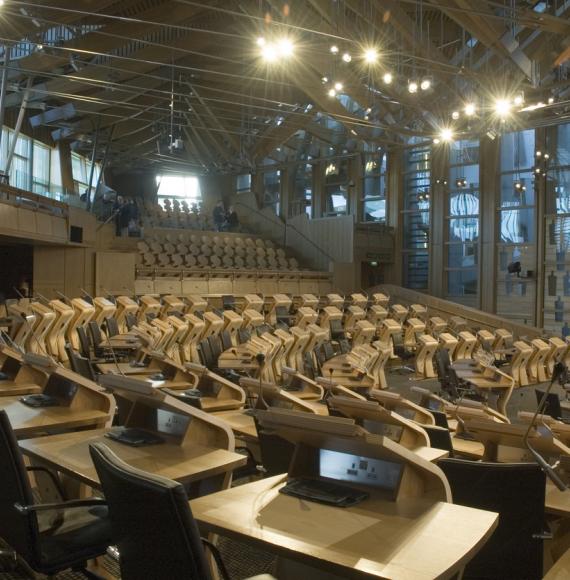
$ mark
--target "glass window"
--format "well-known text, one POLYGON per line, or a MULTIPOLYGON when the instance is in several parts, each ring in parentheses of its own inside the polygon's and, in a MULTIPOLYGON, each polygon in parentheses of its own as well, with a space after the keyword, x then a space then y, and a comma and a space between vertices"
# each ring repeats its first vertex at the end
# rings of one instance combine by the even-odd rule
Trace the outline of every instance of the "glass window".
POLYGON ((536 271, 536 245, 535 176, 534 172, 535 156, 535 130, 524 130, 506 134, 501 137, 500 152, 500 206, 498 218, 499 238, 497 246, 496 297, 496 311, 498 315, 526 324, 534 324, 536 282, 534 278, 519 277, 514 273, 509 273, 509 265, 520 261, 521 271, 536 271))
POLYGON ((448 186, 448 225, 446 249, 447 253, 446 275, 447 281, 447 297, 458 302, 474 305, 473 301, 478 295, 478 261, 480 208, 479 203, 480 192, 479 140, 459 140, 449 143, 449 160, 450 164, 448 186))
POLYGON ((156 180, 158 186, 157 197, 158 203, 164 207, 166 200, 176 200, 181 203, 186 202, 189 207, 201 205, 201 192, 199 180, 196 176, 166 175, 157 175, 156 180))
POLYGON ((236 193, 238 194, 251 191, 251 183, 252 177, 250 173, 245 174, 236 175, 236 193))
POLYGON ((386 152, 377 152, 364 156, 363 200, 363 221, 386 222, 386 152))
POLYGON ((290 215, 292 216, 304 213, 310 218, 312 217, 313 189, 313 168, 312 164, 306 163, 295 165, 294 174, 294 186, 293 197, 290 209, 290 215))
POLYGON ((430 172, 431 162, 431 150, 429 146, 422 145, 406 150, 404 162, 403 245, 404 259, 404 285, 409 288, 424 289, 428 287, 429 248, 430 230, 431 176, 430 172))
POLYGON ((32 176, 33 180, 32 187, 32 191, 40 194, 49 191, 50 187, 50 148, 34 140, 33 147, 33 165, 32 176))
POLYGON ((275 214, 279 214, 280 208, 280 183, 281 173, 279 169, 275 171, 272 171, 263 173, 263 180, 264 194, 263 203, 264 207, 270 207, 274 209, 275 214))
POLYGON ((330 216, 341 215, 345 215, 349 213, 348 177, 349 173, 349 159, 340 159, 328 163, 325 168, 325 192, 326 214, 330 216))

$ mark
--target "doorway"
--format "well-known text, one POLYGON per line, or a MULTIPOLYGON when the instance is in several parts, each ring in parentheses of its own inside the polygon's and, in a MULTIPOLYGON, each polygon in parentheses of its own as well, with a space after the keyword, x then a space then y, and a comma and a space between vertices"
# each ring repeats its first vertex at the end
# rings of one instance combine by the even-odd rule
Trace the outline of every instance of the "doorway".
POLYGON ((0 303, 7 299, 20 298, 16 289, 23 295, 27 297, 31 296, 33 292, 33 248, 31 245, 17 244, 0 244, 0 303))

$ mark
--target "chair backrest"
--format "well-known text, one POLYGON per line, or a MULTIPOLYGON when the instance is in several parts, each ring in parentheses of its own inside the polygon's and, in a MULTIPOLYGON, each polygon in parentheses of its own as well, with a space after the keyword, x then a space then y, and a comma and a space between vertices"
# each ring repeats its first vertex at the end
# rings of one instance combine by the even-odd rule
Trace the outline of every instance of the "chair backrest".
POLYGON ((97 443, 90 446, 90 453, 101 483, 108 505, 113 537, 120 554, 121 579, 126 580, 139 580, 143 578, 183 578, 195 580, 210 580, 211 576, 196 523, 193 517, 186 492, 182 484, 135 469, 122 461, 105 444, 97 443))
POLYGON ((431 426, 421 425, 428 435, 431 447, 448 451, 450 457, 453 457, 453 448, 451 436, 449 429, 437 426, 431 426))
POLYGON ((137 324, 137 320, 136 315, 130 312, 127 312, 125 316, 125 321, 127 328, 129 331, 137 324))
POLYGON ((211 335, 206 339, 209 343, 212 355, 214 360, 214 364, 216 364, 219 357, 222 353, 222 344, 220 338, 216 336, 211 335))
POLYGON ((251 336, 251 332, 249 330, 245 329, 239 329, 238 332, 238 340, 240 344, 242 344, 250 340, 251 336))
POLYGON ((15 504, 26 505, 34 505, 34 500, 21 453, 7 415, 5 411, 0 411, 0 466, 2 473, 0 480, 0 537, 12 547, 32 568, 36 568, 40 560, 37 519, 35 514, 21 514, 15 509, 15 504))
POLYGON ((220 338, 222 351, 225 351, 233 347, 230 334, 227 330, 223 330, 225 331, 220 332, 219 337, 220 338))
POLYGON ((440 382, 447 380, 448 373, 451 365, 451 361, 448 350, 444 348, 440 348, 435 356, 436 366, 436 371, 440 382))
POLYGON ((449 426, 446 413, 442 411, 438 411, 429 409, 430 412, 433 416, 435 421, 435 425, 439 427, 442 427, 449 430, 449 426))
POLYGON ((294 444, 279 436, 263 430, 260 426, 256 417, 254 415, 254 419, 257 431, 261 457, 263 467, 266 471, 266 476, 272 476, 288 472, 290 463, 295 449, 294 444))
POLYGON ((198 351, 200 358, 202 364, 209 369, 213 369, 216 364, 216 359, 215 359, 211 349, 210 342, 206 339, 201 341, 198 345, 198 351))
POLYGON ((65 344, 65 350, 70 363, 71 369, 82 376, 94 382, 97 382, 97 377, 89 359, 80 355, 72 348, 70 344, 65 344))
MULTIPOLYGON (((562 411, 559 396, 555 393, 549 393, 546 400, 544 408, 543 413, 552 417, 559 420, 562 416, 562 411)), ((537 404, 540 404, 541 400, 545 393, 539 389, 535 389, 537 404)))
POLYGON ((223 310, 235 310, 236 305, 235 298, 233 295, 226 295, 222 296, 222 306, 223 310))
POLYGON ((498 526, 492 536, 466 567, 463 578, 497 578, 538 579, 543 577, 543 541, 532 536, 542 532, 544 528, 545 475, 537 464, 519 463, 515 464, 476 462, 457 459, 442 459, 437 463, 448 479, 451 489, 454 503, 471 507, 498 512, 500 516, 498 526))
POLYGON ((98 324, 96 321, 89 321, 88 326, 93 346, 96 348, 100 345, 103 340, 102 334, 98 324))
POLYGON ((81 355, 87 358, 91 358, 91 343, 84 326, 78 326, 76 329, 78 335, 81 355))
POLYGON ((108 336, 110 337, 119 335, 120 333, 119 327, 116 319, 114 316, 110 316, 105 319, 105 323, 108 336))

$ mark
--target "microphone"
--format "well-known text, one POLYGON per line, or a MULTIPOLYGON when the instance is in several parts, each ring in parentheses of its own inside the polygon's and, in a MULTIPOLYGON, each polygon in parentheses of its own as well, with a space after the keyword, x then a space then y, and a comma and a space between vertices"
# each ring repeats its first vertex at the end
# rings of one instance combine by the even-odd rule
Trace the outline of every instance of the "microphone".
POLYGON ((562 362, 557 362, 554 367, 550 383, 545 391, 529 425, 523 438, 523 442, 525 446, 546 475, 556 486, 561 491, 566 491, 568 488, 555 470, 555 466, 550 465, 543 456, 534 449, 530 443, 529 438, 530 432, 534 425, 538 415, 543 412, 549 394, 555 382, 563 379, 567 371, 565 366, 562 362))

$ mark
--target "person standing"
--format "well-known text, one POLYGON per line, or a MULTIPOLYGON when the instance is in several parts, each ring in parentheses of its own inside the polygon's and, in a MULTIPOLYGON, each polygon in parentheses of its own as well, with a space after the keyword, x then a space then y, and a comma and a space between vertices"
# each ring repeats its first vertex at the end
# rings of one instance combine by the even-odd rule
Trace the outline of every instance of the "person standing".
POLYGON ((213 210, 213 218, 214 226, 217 231, 221 231, 224 225, 226 217, 223 201, 220 200, 216 205, 213 210))

